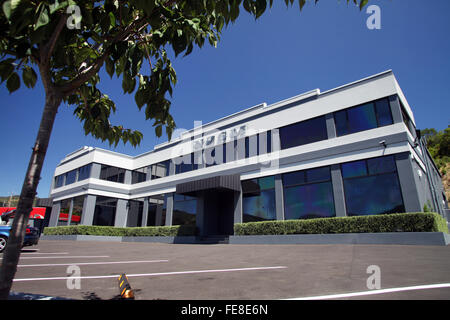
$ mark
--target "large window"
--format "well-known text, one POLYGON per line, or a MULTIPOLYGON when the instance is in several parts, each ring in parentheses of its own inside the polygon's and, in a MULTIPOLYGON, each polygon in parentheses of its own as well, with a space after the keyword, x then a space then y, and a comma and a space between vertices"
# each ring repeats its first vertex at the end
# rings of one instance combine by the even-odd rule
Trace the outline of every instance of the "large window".
POLYGON ((100 179, 115 182, 124 183, 125 169, 106 165, 101 165, 100 179))
POLYGON ((64 184, 64 179, 65 175, 60 175, 55 177, 55 188, 58 188, 63 186, 64 184))
POLYGON ((330 167, 324 167, 313 169, 288 173, 282 175, 284 191, 285 220, 294 219, 303 219, 314 218, 331 217, 335 216, 335 210, 332 184, 331 180, 330 167))
POLYGON ((85 180, 83 179, 88 179, 90 176, 92 164, 89 164, 79 168, 78 171, 79 171, 78 176, 78 181, 85 180))
POLYGON ((341 167, 344 184, 345 197, 347 210, 347 215, 351 216, 362 215, 369 215, 405 212, 394 156, 386 156, 371 159, 352 162, 342 164, 341 167))
POLYGON ((172 225, 196 225, 196 215, 197 201, 195 197, 191 197, 182 195, 175 194, 174 197, 173 216, 172 225))
POLYGON ((178 157, 175 161, 174 159, 175 165, 175 173, 178 174, 192 171, 198 169, 198 161, 194 161, 194 153, 193 153, 178 157))
POLYGON ((132 179, 131 183, 134 184, 146 181, 148 167, 144 167, 132 171, 132 179))
POLYGON ((169 176, 170 170, 170 160, 167 160, 162 162, 154 164, 151 167, 151 178, 152 180, 164 177, 169 176))
POLYGON ((315 118, 300 122, 283 127, 279 129, 281 144, 281 149, 285 149, 315 142, 327 139, 327 133, 326 120, 325 116, 315 118))
POLYGON ((127 220, 127 227, 141 227, 142 225, 143 208, 144 202, 143 203, 144 198, 139 200, 130 200, 129 202, 129 206, 127 220))
POLYGON ((117 203, 117 199, 99 196, 97 196, 95 210, 94 212, 93 225, 108 226, 114 226, 116 211, 117 203))
POLYGON ((76 225, 81 223, 81 220, 84 202, 84 196, 81 196, 73 198, 73 205, 71 219, 70 225, 76 225))
POLYGON ((62 225, 66 225, 68 224, 68 220, 70 209, 71 203, 71 199, 64 199, 66 200, 62 200, 60 206, 60 211, 58 221, 58 226, 62 225))
POLYGON ((336 130, 337 136, 341 136, 375 128, 392 124, 393 122, 388 98, 384 98, 373 102, 339 111, 334 113, 334 117, 336 126, 336 130))
POLYGON ((276 219, 275 194, 275 180, 273 176, 242 181, 243 199, 243 222, 274 220, 276 219))
POLYGON ((68 185, 73 183, 76 182, 77 170, 77 169, 71 171, 66 173, 65 185, 68 185))
POLYGON ((166 208, 165 205, 165 196, 163 195, 154 195, 156 196, 152 196, 147 200, 149 201, 148 206, 147 226, 161 226, 165 225, 166 208))

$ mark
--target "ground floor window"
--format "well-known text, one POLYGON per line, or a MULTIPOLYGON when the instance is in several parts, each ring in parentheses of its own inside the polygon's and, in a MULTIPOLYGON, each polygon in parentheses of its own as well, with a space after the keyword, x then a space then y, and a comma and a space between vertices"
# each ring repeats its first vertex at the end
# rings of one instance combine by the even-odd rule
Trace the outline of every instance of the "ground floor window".
POLYGON ((147 226, 164 226, 165 224, 166 211, 165 200, 165 196, 163 195, 157 195, 155 196, 151 196, 148 200, 148 207, 147 226))
POLYGON ((73 225, 77 225, 81 223, 82 211, 83 213, 84 200, 85 196, 81 196, 73 198, 73 205, 70 224, 73 225))
POLYGON ((242 181, 243 201, 243 222, 261 221, 272 220, 276 220, 275 191, 275 181, 274 176, 242 181))
POLYGON ((64 199, 66 200, 62 200, 60 206, 60 210, 58 222, 58 226, 63 225, 67 225, 70 209, 71 199, 64 199))
POLYGON ((397 170, 395 162, 394 156, 381 157, 364 160, 345 163, 341 165, 342 174, 344 182, 344 189, 347 212, 347 216, 384 214, 405 212, 397 170))
POLYGON ((330 167, 324 167, 313 169, 287 173, 282 175, 284 191, 284 197, 285 219, 303 219, 329 217, 335 216, 335 210, 332 184, 331 180, 330 167))
POLYGON ((94 212, 93 225, 106 226, 114 226, 116 211, 117 203, 117 199, 99 196, 97 196, 95 210, 94 212))
POLYGON ((129 203, 128 215, 127 220, 127 227, 142 227, 143 207, 144 203, 143 200, 130 200, 129 203))
POLYGON ((197 201, 195 197, 186 196, 177 194, 174 195, 173 216, 172 225, 195 225, 196 221, 197 201))

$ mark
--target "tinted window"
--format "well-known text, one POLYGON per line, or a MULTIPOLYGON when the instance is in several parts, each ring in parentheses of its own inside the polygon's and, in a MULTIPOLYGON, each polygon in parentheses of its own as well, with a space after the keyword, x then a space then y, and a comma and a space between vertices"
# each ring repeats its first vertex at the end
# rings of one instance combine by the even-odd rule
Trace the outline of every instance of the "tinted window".
POLYGON ((328 167, 322 167, 324 168, 319 168, 307 170, 306 173, 307 182, 309 183, 332 180, 331 179, 330 172, 330 168, 328 167))
POLYGON ((390 173, 381 175, 371 176, 353 179, 344 179, 344 184, 347 212, 348 216, 365 215, 370 215, 392 213, 400 213, 405 212, 398 178, 396 173, 390 173))
POLYGON ((104 197, 100 196, 97 196, 95 210, 94 212, 93 225, 114 226, 115 218, 116 213, 117 199, 104 197))
POLYGON ((377 114, 378 126, 383 126, 392 124, 393 122, 389 101, 388 99, 384 99, 376 101, 376 112, 377 114))
POLYGON ((366 130, 372 129, 377 127, 377 123, 376 118, 375 111, 373 103, 369 103, 355 108, 348 109, 347 111, 348 123, 348 127, 349 133, 353 133, 361 131, 366 130))
POLYGON ((92 165, 90 164, 84 166, 79 168, 78 181, 80 181, 86 179, 90 177, 91 169, 92 165))
POLYGON ((151 165, 151 178, 152 180, 164 177, 169 176, 170 164, 170 160, 166 160, 166 161, 151 165))
POLYGON ((71 184, 75 182, 76 180, 76 178, 77 170, 73 170, 71 171, 67 173, 66 172, 66 176, 65 185, 71 184))
POLYGON ((114 182, 124 183, 125 169, 121 168, 104 165, 101 165, 100 179, 109 181, 114 182))
POLYGON ((309 184, 285 188, 284 194, 285 210, 285 219, 303 219, 314 218, 331 217, 335 216, 333 193, 331 182, 325 182, 323 183, 309 184))
POLYGON ((289 148, 319 141, 327 139, 327 134, 326 121, 325 116, 320 117, 304 121, 280 128, 281 149, 285 149, 289 148))
POLYGON ((335 216, 334 202, 330 171, 330 167, 324 167, 289 173, 281 175, 283 179, 284 195, 285 219, 302 219, 326 217, 330 217, 335 216))
POLYGON ((148 167, 145 167, 135 170, 132 171, 132 179, 131 183, 133 184, 142 182, 146 181, 147 175, 148 167))
POLYGON ((396 171, 396 166, 395 161, 393 156, 388 156, 386 157, 381 157, 367 160, 369 173, 370 175, 375 174, 387 173, 396 171))
POLYGON ((405 211, 394 158, 393 156, 386 156, 342 164, 342 175, 344 179, 344 186, 347 214, 348 216, 363 215, 369 215, 391 213, 400 213, 405 211))
POLYGON ((56 176, 55 179, 55 188, 57 188, 63 186, 64 180, 64 175, 58 175, 60 176, 56 176))
POLYGON ((197 202, 196 198, 175 194, 174 198, 174 202, 173 215, 172 225, 196 225, 196 212, 197 202))
POLYGON ((257 179, 247 180, 242 182, 243 196, 243 222, 274 220, 276 219, 274 177, 274 176, 257 179))
POLYGON ((337 136, 345 135, 392 124, 393 122, 390 107, 389 100, 385 98, 359 106, 346 109, 334 113, 334 116, 337 136))
POLYGON ((350 178, 354 177, 367 175, 367 172, 366 161, 364 160, 360 161, 358 161, 347 163, 342 164, 341 166, 342 172, 342 176, 345 178, 350 178))

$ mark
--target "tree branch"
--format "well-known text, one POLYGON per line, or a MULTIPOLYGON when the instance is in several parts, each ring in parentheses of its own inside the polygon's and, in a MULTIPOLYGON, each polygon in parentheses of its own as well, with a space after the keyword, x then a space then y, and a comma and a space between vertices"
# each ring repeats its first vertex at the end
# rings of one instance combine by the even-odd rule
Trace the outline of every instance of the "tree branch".
POLYGON ((67 15, 63 14, 60 18, 56 27, 48 43, 42 49, 40 55, 41 55, 40 59, 41 63, 45 65, 49 65, 50 64, 50 60, 52 55, 58 39, 62 31, 66 24, 67 19, 67 15))

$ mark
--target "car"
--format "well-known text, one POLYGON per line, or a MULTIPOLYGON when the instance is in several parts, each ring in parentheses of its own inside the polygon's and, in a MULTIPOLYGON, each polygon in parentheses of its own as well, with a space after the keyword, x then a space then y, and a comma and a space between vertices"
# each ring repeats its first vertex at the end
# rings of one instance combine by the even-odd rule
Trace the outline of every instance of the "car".
MULTIPOLYGON (((4 251, 6 247, 10 236, 10 232, 12 227, 12 219, 16 210, 14 210, 2 214, 0 217, 0 252, 4 251)), ((27 225, 26 232, 22 246, 24 247, 27 246, 37 245, 39 241, 39 229, 27 225)))

